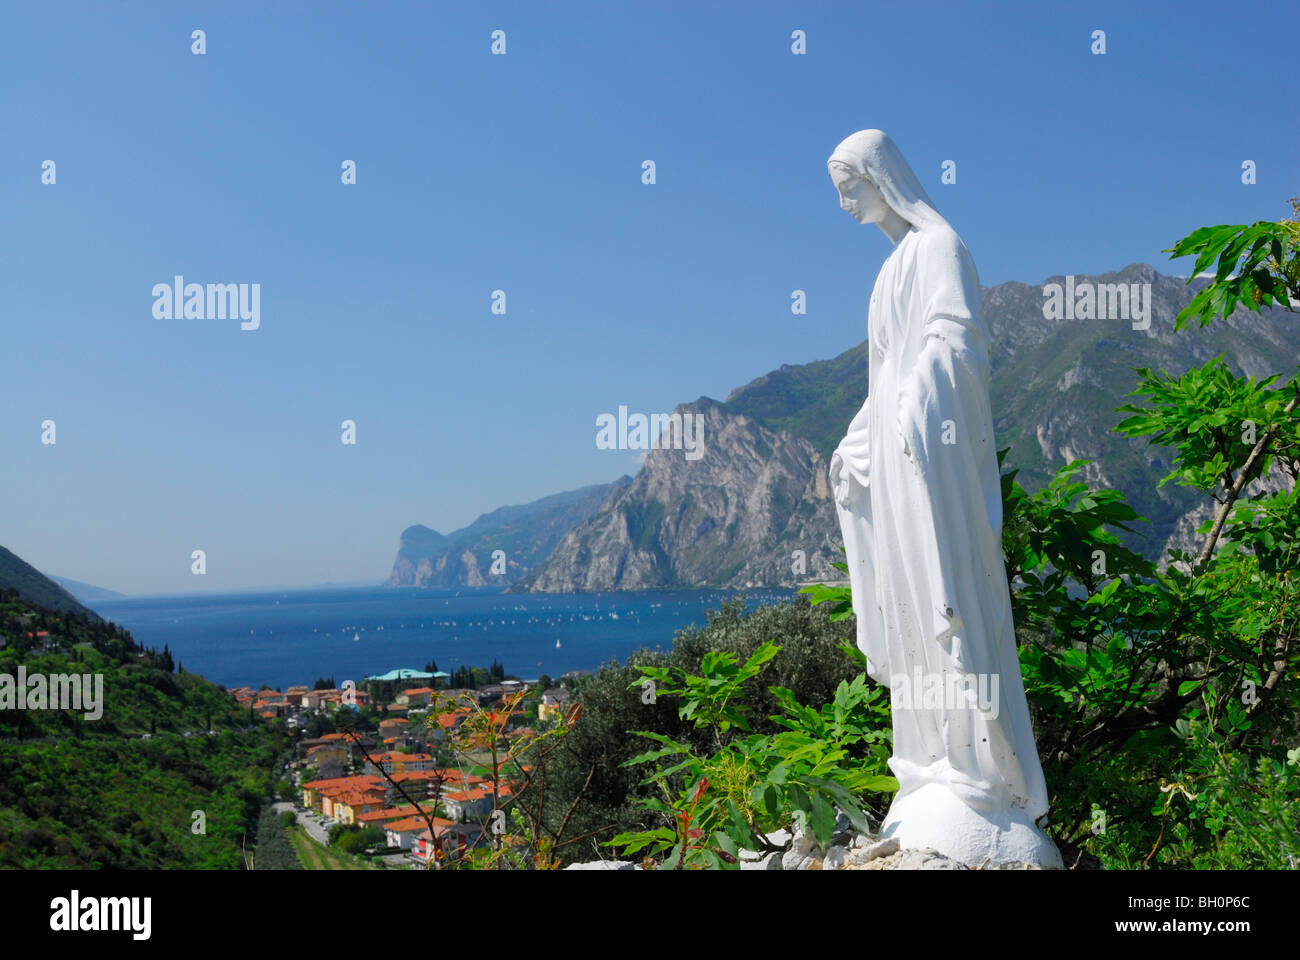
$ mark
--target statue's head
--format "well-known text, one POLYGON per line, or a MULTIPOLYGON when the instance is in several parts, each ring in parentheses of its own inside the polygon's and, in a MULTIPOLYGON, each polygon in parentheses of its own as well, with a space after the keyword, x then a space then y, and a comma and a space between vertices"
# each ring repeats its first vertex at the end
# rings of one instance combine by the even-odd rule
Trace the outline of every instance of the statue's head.
POLYGON ((860 223, 878 223, 882 221, 890 209, 881 192, 870 179, 857 173, 846 163, 832 159, 827 165, 833 182, 840 196, 840 206, 860 223))
POLYGON ((828 159, 828 170, 841 199, 841 207, 862 223, 880 224, 888 218, 891 211, 909 225, 918 229, 948 224, 937 212, 919 181, 891 138, 880 130, 868 129, 854 133, 839 144, 828 159))

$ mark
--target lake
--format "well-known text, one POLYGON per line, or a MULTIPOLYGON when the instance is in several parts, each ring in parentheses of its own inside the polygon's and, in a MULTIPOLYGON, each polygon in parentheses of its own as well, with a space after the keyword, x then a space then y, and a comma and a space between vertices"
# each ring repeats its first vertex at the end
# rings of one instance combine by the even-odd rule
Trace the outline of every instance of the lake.
MULTIPOLYGON (((293 590, 259 593, 121 598, 94 602, 93 608, 105 618, 126 627, 145 647, 167 647, 185 669, 228 687, 266 685, 279 689, 333 675, 338 684, 401 667, 421 669, 431 660, 448 673, 459 666, 487 666, 496 658, 509 673, 531 681, 544 672, 554 677, 574 669, 594 669, 613 658, 621 660, 639 647, 670 649, 675 632, 688 624, 705 624, 707 611, 735 594, 730 591, 670 590, 635 593, 552 594, 505 594, 498 588, 425 589, 373 587, 293 590)), ((792 590, 764 589, 747 591, 747 606, 780 602, 794 595, 792 590)))

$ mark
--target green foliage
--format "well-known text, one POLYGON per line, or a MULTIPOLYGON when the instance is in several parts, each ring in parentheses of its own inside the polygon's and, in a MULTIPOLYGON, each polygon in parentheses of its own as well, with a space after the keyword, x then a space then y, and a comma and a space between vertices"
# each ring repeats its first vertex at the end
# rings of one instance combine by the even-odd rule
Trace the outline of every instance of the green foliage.
MULTIPOLYGON (((1216 317, 1229 317, 1239 304, 1255 312, 1274 303, 1290 308, 1290 299, 1300 299, 1300 223, 1294 219, 1280 222, 1259 221, 1251 225, 1223 225, 1200 228, 1178 242, 1169 252, 1171 259, 1195 254, 1196 260, 1189 281, 1217 260, 1214 281, 1199 292, 1177 318, 1176 329, 1181 329, 1193 319, 1205 327, 1216 317)), ((1293 209, 1300 219, 1300 205, 1292 199, 1293 209)))
POLYGON ((55 652, 32 653, 15 644, 0 650, 0 673, 15 675, 20 663, 31 673, 103 674, 103 717, 87 720, 83 711, 0 710, 0 867, 28 869, 239 868, 241 846, 252 836, 261 809, 272 793, 272 771, 289 744, 281 723, 248 727, 247 715, 228 694, 193 674, 173 675, 118 626, 44 609, 9 595, 0 600, 0 624, 41 623, 56 640, 55 652), (203 811, 206 833, 193 833, 194 811, 203 811))
POLYGON ((1294 458, 1297 441, 1296 426, 1300 421, 1285 408, 1296 395, 1296 380, 1288 391, 1269 388, 1279 378, 1273 375, 1257 383, 1253 377, 1235 377, 1219 357, 1178 377, 1139 368, 1139 387, 1129 395, 1144 398, 1145 405, 1126 404, 1118 410, 1134 413, 1115 428, 1127 437, 1150 437, 1150 443, 1173 447, 1177 452, 1175 469, 1160 481, 1159 487, 1173 481, 1208 493, 1220 485, 1225 476, 1238 477, 1244 469, 1247 484, 1269 470, 1273 454, 1252 457, 1258 439, 1270 431, 1285 430, 1274 449, 1294 458))
MULTIPOLYGON (((631 731, 654 732, 691 747, 701 757, 715 751, 713 730, 679 716, 677 698, 659 695, 650 703, 641 685, 643 667, 676 667, 697 676, 705 656, 711 652, 730 651, 742 664, 773 638, 780 638, 781 655, 767 662, 762 676, 743 681, 737 700, 750 708, 744 717, 755 735, 769 735, 785 729, 770 718, 785 714, 773 686, 788 689, 800 703, 825 704, 833 700, 841 681, 851 681, 861 671, 854 658, 839 645, 853 630, 852 623, 830 623, 825 607, 813 608, 806 600, 762 606, 746 614, 743 598, 736 598, 709 612, 706 625, 686 627, 677 633, 670 651, 637 650, 624 664, 612 663, 570 685, 582 716, 564 739, 564 746, 549 761, 536 765, 533 776, 546 787, 548 827, 563 834, 553 850, 561 864, 610 855, 600 844, 619 833, 657 829, 663 825, 662 815, 646 809, 641 801, 663 795, 655 783, 644 783, 644 767, 623 765, 646 749, 646 739, 631 731)), ((724 736, 729 738, 745 730, 733 727, 724 736)))
MULTIPOLYGON (((1157 565, 1122 547, 1117 532, 1139 519, 1115 491, 1095 491, 1075 476, 1086 463, 1070 463, 1034 496, 1004 475, 1004 544, 1026 685, 1053 804, 1052 827, 1064 848, 1090 852, 1108 866, 1224 868, 1295 865, 1300 839, 1297 833, 1295 752, 1284 762, 1285 743, 1295 744, 1300 660, 1294 645, 1300 587, 1295 575, 1300 518, 1294 485, 1300 465, 1299 379, 1277 389, 1275 375, 1260 380, 1232 375, 1220 357, 1176 377, 1144 368, 1116 432, 1170 448, 1173 469, 1162 479, 1211 496, 1212 517, 1197 530, 1206 539, 1196 556, 1173 550, 1166 565, 1157 565), (1259 491, 1247 497, 1246 486, 1257 480, 1259 491)), ((1198 254, 1197 273, 1218 256, 1217 274, 1179 319, 1206 322, 1242 303, 1255 310, 1293 290, 1298 225, 1286 223, 1199 230, 1174 247, 1175 255, 1198 254)))
MULTIPOLYGON (((850 587, 846 584, 829 585, 821 584, 812 584, 802 588, 799 592, 808 595, 812 604, 830 603, 828 618, 832 623, 847 619, 853 615, 850 587)), ((832 567, 847 575, 849 569, 844 562, 832 562, 832 567)))
POLYGON ((881 688, 869 686, 864 673, 839 684, 833 700, 818 710, 802 705, 787 688, 770 687, 783 713, 770 718, 781 730, 723 741, 732 728, 749 731, 748 707, 737 698, 743 683, 757 676, 781 649, 767 641, 743 663, 732 653, 712 652, 703 657, 699 676, 677 668, 644 667, 635 688, 650 680, 662 695, 678 699, 678 717, 711 732, 715 750, 709 755, 654 731, 638 732, 660 746, 627 760, 623 766, 656 765, 641 785, 655 784, 660 795, 642 799, 642 809, 660 814, 670 825, 622 833, 607 842, 624 853, 666 854, 663 868, 735 868, 739 849, 768 849, 764 835, 797 819, 807 824, 820 844, 830 845, 839 808, 861 832, 871 830, 862 794, 897 790, 897 782, 883 772, 888 755, 888 708, 881 702, 881 688))
POLYGON ((385 833, 381 828, 374 826, 366 826, 335 824, 329 831, 330 844, 344 853, 357 855, 365 852, 368 848, 385 845, 385 833))
POLYGON ((269 804, 262 812, 257 824, 256 845, 253 860, 255 870, 301 870, 302 866, 288 838, 287 830, 294 826, 296 819, 292 811, 285 811, 279 816, 269 804))

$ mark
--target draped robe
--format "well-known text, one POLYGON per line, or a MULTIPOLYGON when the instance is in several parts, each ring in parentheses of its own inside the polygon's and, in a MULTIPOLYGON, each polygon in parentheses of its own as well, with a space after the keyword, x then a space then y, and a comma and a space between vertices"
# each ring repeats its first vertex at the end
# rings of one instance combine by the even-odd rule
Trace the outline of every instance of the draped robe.
POLYGON ((909 230, 882 266, 872 294, 869 313, 869 395, 831 460, 836 507, 844 539, 859 646, 867 656, 869 676, 892 689, 894 743, 890 767, 900 784, 893 810, 922 785, 940 783, 974 810, 991 813, 1016 807, 1035 820, 1049 808, 1021 679, 1001 544, 1001 494, 989 396, 990 337, 982 317, 978 279, 973 260, 960 238, 944 221, 909 230), (914 694, 916 678, 965 678, 970 690, 976 677, 997 678, 996 708, 985 711, 965 703, 922 709, 914 694))

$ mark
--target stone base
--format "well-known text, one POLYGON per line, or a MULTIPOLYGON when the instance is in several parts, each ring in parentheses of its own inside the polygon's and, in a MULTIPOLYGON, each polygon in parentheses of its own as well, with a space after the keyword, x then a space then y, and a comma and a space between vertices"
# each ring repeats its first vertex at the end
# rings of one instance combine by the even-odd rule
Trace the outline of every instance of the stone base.
POLYGON ((1047 869, 1063 869, 1061 856, 1051 839, 1019 808, 990 816, 973 810, 942 785, 930 783, 919 788, 900 801, 895 799, 880 830, 879 838, 896 838, 902 850, 932 850, 972 868, 1010 862, 1035 865, 1047 869))

